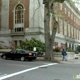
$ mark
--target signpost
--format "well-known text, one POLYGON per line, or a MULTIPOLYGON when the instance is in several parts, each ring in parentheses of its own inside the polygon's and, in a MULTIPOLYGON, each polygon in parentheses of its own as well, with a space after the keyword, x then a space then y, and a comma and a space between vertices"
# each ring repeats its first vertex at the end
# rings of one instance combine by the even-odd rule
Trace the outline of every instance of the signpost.
POLYGON ((36 51, 36 47, 35 48, 34 46, 33 51, 36 51))

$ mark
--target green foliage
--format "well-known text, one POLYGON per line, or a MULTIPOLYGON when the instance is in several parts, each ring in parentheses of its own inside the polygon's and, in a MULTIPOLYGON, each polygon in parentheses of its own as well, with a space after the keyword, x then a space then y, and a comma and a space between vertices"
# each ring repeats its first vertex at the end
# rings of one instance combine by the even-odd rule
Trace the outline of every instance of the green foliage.
POLYGON ((66 50, 68 52, 72 52, 73 50, 71 48, 67 47, 66 50))
MULTIPOLYGON (((66 0, 56 0, 53 2, 58 2, 62 3, 66 0)), ((43 0, 43 4, 46 4, 47 2, 47 0, 43 0)))
POLYGON ((80 51, 80 46, 77 46, 75 52, 75 54, 78 54, 80 51))
POLYGON ((44 4, 48 1, 45 0, 43 0, 43 4, 44 4))
POLYGON ((1 47, 0 45, 0 49, 4 49, 1 47))
POLYGON ((76 54, 80 53, 76 50, 75 53, 76 54))
POLYGON ((76 50, 79 52, 80 52, 80 46, 77 46, 76 50))
POLYGON ((21 47, 19 46, 17 46, 16 49, 21 49, 21 47))
POLYGON ((61 52, 61 48, 60 47, 56 47, 53 51, 57 52, 61 52))
POLYGON ((62 3, 66 0, 55 0, 55 2, 59 2, 62 3))
POLYGON ((37 51, 45 51, 45 44, 39 40, 34 39, 36 38, 31 38, 31 40, 27 40, 27 39, 23 41, 21 41, 21 43, 20 47, 18 46, 17 48, 21 48, 27 50, 33 51, 33 48, 36 47, 37 49, 37 51))

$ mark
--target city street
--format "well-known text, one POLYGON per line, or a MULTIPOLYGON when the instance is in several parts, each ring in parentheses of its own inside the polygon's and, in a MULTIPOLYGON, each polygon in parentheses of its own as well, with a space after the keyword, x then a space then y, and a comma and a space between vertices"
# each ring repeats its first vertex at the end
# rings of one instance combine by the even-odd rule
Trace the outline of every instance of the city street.
POLYGON ((80 64, 67 64, 57 63, 45 61, 30 61, 32 62, 27 61, 21 62, 22 61, 12 60, 4 60, 0 58, 0 80, 73 80, 73 75, 76 74, 80 74, 80 69, 79 71, 80 65, 80 64))
POLYGON ((80 0, 0 0, 0 80, 76 80, 76 78, 79 78, 78 80, 80 80, 80 4, 80 0))

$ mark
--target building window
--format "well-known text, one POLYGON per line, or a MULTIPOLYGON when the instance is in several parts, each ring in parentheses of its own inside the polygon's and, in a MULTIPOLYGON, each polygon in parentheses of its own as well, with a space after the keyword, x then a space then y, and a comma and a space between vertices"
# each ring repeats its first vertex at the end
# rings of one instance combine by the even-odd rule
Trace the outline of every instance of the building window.
POLYGON ((68 37, 70 37, 70 24, 68 24, 68 37))
POLYGON ((15 9, 14 12, 14 28, 15 32, 19 32, 24 31, 24 12, 25 10, 23 5, 22 4, 18 4, 14 9, 15 9))
POLYGON ((62 10, 63 6, 61 2, 60 5, 60 10, 62 10))
POLYGON ((73 38, 75 38, 75 28, 73 28, 73 38))
POLYGON ((71 36, 73 39, 73 26, 71 26, 71 36))
POLYGON ((77 38, 77 29, 75 27, 75 34, 74 32, 75 38, 76 40, 77 38))
POLYGON ((64 23, 64 35, 67 35, 67 24, 65 20, 64 23))
POLYGON ((67 9, 65 7, 65 15, 67 13, 67 9))
POLYGON ((61 19, 59 19, 59 20, 60 25, 59 23, 60 30, 60 34, 63 35, 63 20, 61 19))
POLYGON ((70 10, 68 10, 68 17, 70 17, 70 10))
POLYGON ((78 38, 78 29, 77 31, 77 40, 78 38))
MULTIPOLYGON (((79 39, 80 41, 80 37, 79 35, 79 39)), ((80 35, 80 30, 79 33, 80 35)))
POLYGON ((71 18, 73 21, 73 14, 71 14, 71 18))
POLYGON ((75 21, 75 16, 74 18, 74 23, 75 21))
POLYGON ((22 23, 23 23, 24 17, 24 9, 22 5, 20 4, 18 4, 15 9, 15 24, 22 23))

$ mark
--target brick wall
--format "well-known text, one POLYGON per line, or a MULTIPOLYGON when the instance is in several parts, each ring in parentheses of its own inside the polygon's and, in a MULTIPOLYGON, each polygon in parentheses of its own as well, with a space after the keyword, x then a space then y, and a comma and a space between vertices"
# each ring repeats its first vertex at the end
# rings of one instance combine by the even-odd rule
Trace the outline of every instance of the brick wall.
MULTIPOLYGON (((72 35, 71 31, 71 27, 70 30, 70 34, 68 28, 68 27, 70 24, 70 26, 79 31, 80 30, 79 25, 79 21, 80 21, 79 17, 78 17, 74 14, 70 8, 67 8, 69 7, 65 5, 67 4, 61 3, 55 3, 55 4, 54 8, 56 13, 59 13, 57 14, 59 19, 61 18, 63 22, 62 21, 63 26, 62 24, 63 29, 61 33, 64 35, 64 25, 65 27, 64 21, 68 22, 67 23, 67 30, 66 28, 67 32, 67 36, 71 37, 71 38, 75 37, 74 38, 79 39, 79 35, 77 33, 76 36, 73 34, 75 34, 74 31, 72 35), (66 9, 66 14, 65 11, 65 7, 66 9), (68 25, 68 24, 69 24, 69 25, 68 25)), ((60 35, 60 25, 61 25, 59 21, 58 20, 59 25, 57 33, 58 32, 60 35)), ((76 11, 75 10, 75 12, 76 12, 76 11)))
POLYGON ((0 31, 1 29, 1 9, 2 1, 0 0, 0 31))
POLYGON ((10 5, 9 18, 9 28, 12 29, 13 29, 13 18, 14 20, 13 16, 13 12, 14 8, 18 3, 19 2, 24 5, 25 9, 26 9, 25 12, 24 25, 25 29, 27 27, 29 27, 29 0, 10 0, 10 4, 8 5, 10 5))

